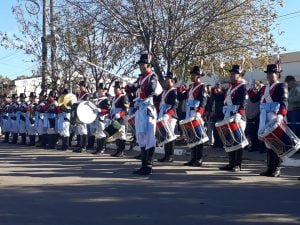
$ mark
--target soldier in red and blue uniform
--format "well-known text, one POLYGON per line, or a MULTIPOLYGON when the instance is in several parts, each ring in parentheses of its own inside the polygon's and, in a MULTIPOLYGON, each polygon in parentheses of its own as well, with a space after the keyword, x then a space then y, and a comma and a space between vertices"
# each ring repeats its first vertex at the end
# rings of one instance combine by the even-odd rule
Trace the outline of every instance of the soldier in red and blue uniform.
POLYGON ((15 144, 17 144, 18 138, 18 133, 19 131, 18 126, 19 128, 17 121, 17 113, 19 104, 18 99, 18 95, 16 94, 12 94, 12 101, 9 108, 9 115, 11 126, 12 142, 10 143, 15 144))
POLYGON ((108 118, 110 110, 110 103, 108 98, 106 94, 107 90, 107 89, 104 85, 104 83, 99 83, 98 90, 98 98, 96 102, 95 101, 97 108, 97 114, 98 114, 96 119, 92 124, 91 128, 92 132, 95 137, 96 141, 96 149, 90 153, 94 154, 103 153, 104 153, 105 149, 106 141, 106 136, 104 132, 104 130, 106 126, 106 122, 108 118))
POLYGON ((17 116, 17 121, 19 125, 19 133, 21 137, 21 143, 19 144, 26 145, 26 134, 28 125, 29 109, 28 103, 26 101, 26 97, 25 93, 21 93, 19 97, 20 98, 20 102, 18 107, 17 116))
POLYGON ((28 116, 26 119, 28 120, 27 125, 28 125, 27 130, 27 132, 29 136, 30 140, 29 144, 30 146, 34 146, 35 145, 35 141, 37 132, 37 130, 35 126, 35 112, 37 105, 36 99, 36 95, 35 92, 31 92, 29 96, 29 100, 28 107, 29 108, 28 112, 28 116))
POLYGON ((58 106, 57 97, 58 99, 57 91, 53 90, 49 92, 48 97, 46 104, 44 108, 45 109, 44 113, 43 127, 46 134, 46 149, 55 149, 57 140, 57 122, 58 106))
MULTIPOLYGON (((248 97, 247 92, 246 86, 246 82, 243 78, 244 73, 242 65, 233 65, 231 70, 229 70, 230 74, 231 84, 229 88, 227 89, 223 109, 224 119, 227 119, 233 116, 235 121, 241 126, 241 130, 244 132, 246 125, 246 117, 245 113, 246 101, 248 97)), ((232 151, 228 153, 229 164, 218 169, 223 170, 237 172, 241 170, 243 148, 237 149, 239 150, 232 151)), ((239 135, 241 140, 241 135, 237 131, 233 131, 234 135, 239 135)))
MULTIPOLYGON (((184 90, 180 86, 178 89, 178 100, 182 100, 186 99, 186 119, 193 117, 202 118, 207 102, 207 93, 206 86, 202 83, 200 79, 204 74, 202 69, 198 66, 194 66, 190 71, 192 84, 190 85, 188 89, 184 90)), ((183 165, 188 166, 198 167, 202 166, 203 160, 203 143, 191 148, 191 160, 183 165)))
POLYGON ((142 164, 140 169, 134 171, 133 174, 144 175, 148 175, 152 173, 152 160, 156 145, 155 130, 156 132, 156 123, 157 113, 153 101, 153 97, 159 84, 158 83, 158 77, 152 70, 151 59, 151 55, 147 53, 143 53, 137 63, 139 66, 142 75, 140 77, 138 82, 137 99, 135 106, 137 109, 135 116, 136 135, 137 141, 141 150, 141 158, 142 164))
MULTIPOLYGON (((77 140, 78 142, 76 148, 72 151, 78 153, 79 153, 83 151, 86 151, 86 149, 88 142, 88 133, 87 124, 81 123, 77 123, 76 126, 77 140)), ((79 84, 80 92, 78 96, 78 101, 79 103, 83 101, 88 101, 90 97, 87 91, 87 84, 85 80, 82 81, 81 80, 79 84)))
POLYGON ((41 91, 39 94, 39 100, 35 108, 34 113, 34 118, 35 116, 34 123, 35 123, 34 125, 38 135, 39 139, 38 144, 37 142, 36 147, 40 147, 45 148, 46 146, 46 132, 43 127, 44 121, 46 102, 47 103, 46 97, 47 99, 47 94, 45 90, 41 90, 41 91))
POLYGON ((9 118, 9 110, 11 98, 12 97, 4 93, 3 97, 3 101, 1 107, 1 123, 2 131, 4 134, 4 139, 3 143, 9 143, 9 137, 11 129, 11 124, 9 118))
POLYGON ((125 120, 125 116, 126 116, 128 111, 129 105, 128 97, 124 94, 123 94, 121 85, 119 81, 116 81, 114 86, 114 90, 115 96, 112 101, 112 107, 111 105, 110 115, 112 120, 117 120, 121 125, 121 129, 117 132, 119 133, 115 134, 116 140, 117 149, 115 153, 111 154, 111 156, 115 157, 119 157, 123 156, 123 152, 125 148, 126 142, 125 120))
MULTIPOLYGON (((177 91, 175 87, 177 80, 176 76, 171 72, 167 72, 166 76, 165 77, 165 88, 166 88, 161 95, 161 99, 159 108, 159 112, 158 119, 162 119, 168 123, 170 124, 171 132, 175 135, 174 133, 177 119, 175 119, 176 113, 176 109, 178 104, 177 97, 177 91)), ((173 157, 175 145, 175 140, 173 140, 169 142, 164 144, 164 148, 165 154, 163 158, 157 160, 160 162, 173 162, 173 157)))
MULTIPOLYGON (((260 121, 259 126, 258 135, 261 135, 264 131, 266 124, 273 120, 277 120, 279 124, 287 114, 287 87, 285 83, 280 83, 279 81, 281 70, 279 64, 269 64, 265 72, 267 76, 268 84, 260 89, 259 92, 255 92, 252 88, 248 91, 251 102, 255 102, 260 101, 260 121)), ((267 150, 267 170, 259 174, 262 176, 280 177, 280 160, 276 153, 266 144, 267 150)))

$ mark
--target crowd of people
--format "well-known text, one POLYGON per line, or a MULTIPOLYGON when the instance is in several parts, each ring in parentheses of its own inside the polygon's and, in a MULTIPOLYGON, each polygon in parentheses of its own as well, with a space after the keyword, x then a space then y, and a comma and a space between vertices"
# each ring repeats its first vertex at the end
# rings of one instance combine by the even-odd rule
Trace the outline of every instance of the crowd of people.
POLYGON ((0 112, 1 116, 1 127, 4 138, 3 143, 8 143, 35 146, 47 149, 65 150, 70 149, 77 154, 89 149, 92 154, 104 154, 107 138, 114 138, 117 147, 115 152, 110 156, 117 157, 122 157, 128 140, 128 133, 132 133, 131 145, 138 144, 141 153, 135 157, 141 161, 141 167, 132 173, 139 175, 148 175, 152 173, 153 157, 157 145, 163 145, 165 154, 158 162, 172 162, 175 145, 180 140, 187 145, 191 153, 191 158, 184 166, 201 167, 203 163, 203 155, 204 145, 211 145, 219 148, 223 147, 228 154, 228 165, 218 168, 221 170, 237 172, 241 170, 242 166, 243 150, 267 152, 267 169, 259 175, 266 176, 280 176, 280 162, 286 152, 278 152, 275 145, 279 143, 285 151, 293 150, 292 154, 296 152, 300 146, 300 111, 300 86, 293 76, 286 76, 284 83, 279 82, 281 71, 279 64, 269 64, 265 70, 267 83, 252 80, 248 83, 243 77, 245 72, 242 65, 233 65, 229 71, 230 83, 226 86, 217 81, 213 86, 202 83, 201 79, 204 73, 201 67, 195 65, 190 72, 191 83, 187 85, 182 80, 178 81, 176 75, 171 72, 167 72, 162 83, 152 69, 151 58, 148 53, 143 53, 137 63, 141 73, 134 83, 128 83, 124 88, 121 81, 116 81, 114 85, 114 97, 109 95, 105 84, 100 83, 97 88, 97 92, 90 96, 87 90, 87 84, 84 80, 79 83, 79 92, 76 97, 77 101, 66 101, 70 96, 70 90, 65 89, 59 95, 55 89, 48 93, 43 89, 38 96, 33 92, 28 96, 30 101, 26 101, 26 93, 16 94, 4 94, 1 98, 0 112), (80 103, 93 102, 92 112, 96 119, 87 124, 78 117, 80 103), (276 125, 275 129, 269 134, 265 132, 270 124, 276 125), (77 141, 76 145, 71 146, 75 137, 77 141), (290 128, 284 128, 283 124, 287 124, 290 128), (278 140, 273 141, 274 136, 278 136, 278 140), (57 139, 61 139, 60 146, 57 139), (21 140, 18 144, 19 136, 21 140), (272 135, 273 139, 268 137, 272 135), (60 102, 56 101, 61 98, 60 102))

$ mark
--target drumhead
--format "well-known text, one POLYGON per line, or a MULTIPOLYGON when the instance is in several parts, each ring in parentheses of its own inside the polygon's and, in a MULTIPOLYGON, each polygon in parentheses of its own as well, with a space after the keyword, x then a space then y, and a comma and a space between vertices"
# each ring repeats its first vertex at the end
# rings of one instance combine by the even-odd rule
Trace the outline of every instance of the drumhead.
POLYGON ((96 105, 92 102, 88 101, 82 101, 84 102, 80 102, 77 108, 77 117, 79 121, 86 124, 90 124, 94 122, 96 120, 97 116, 97 112, 95 112, 95 109, 97 109, 96 105))

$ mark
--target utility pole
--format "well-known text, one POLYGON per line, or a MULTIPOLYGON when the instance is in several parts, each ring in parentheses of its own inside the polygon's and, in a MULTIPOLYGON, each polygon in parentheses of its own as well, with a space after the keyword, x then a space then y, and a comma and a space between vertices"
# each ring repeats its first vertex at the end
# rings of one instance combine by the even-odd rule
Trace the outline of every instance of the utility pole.
POLYGON ((43 0, 43 17, 42 15, 43 20, 42 23, 43 23, 42 27, 43 35, 41 38, 42 46, 42 66, 41 77, 42 75, 41 89, 44 90, 46 89, 46 80, 47 62, 47 36, 46 25, 47 13, 46 9, 47 5, 46 0, 43 0))
POLYGON ((51 42, 50 41, 51 48, 51 72, 52 88, 56 89, 57 84, 56 63, 56 46, 55 33, 55 29, 54 22, 55 24, 54 9, 54 0, 50 0, 50 30, 51 42))

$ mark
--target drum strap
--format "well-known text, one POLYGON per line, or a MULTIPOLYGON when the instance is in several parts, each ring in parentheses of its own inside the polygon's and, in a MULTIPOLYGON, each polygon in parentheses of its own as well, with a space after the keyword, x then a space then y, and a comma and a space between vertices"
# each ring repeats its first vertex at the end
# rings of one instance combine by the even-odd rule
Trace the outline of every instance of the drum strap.
POLYGON ((107 98, 105 95, 104 97, 100 97, 97 101, 96 105, 99 106, 101 102, 107 99, 107 98))
POLYGON ((238 85, 236 87, 232 88, 232 86, 227 90, 226 97, 224 103, 226 105, 233 105, 232 101, 232 97, 231 97, 234 92, 240 87, 245 84, 245 80, 242 79, 242 82, 238 85))
POLYGON ((193 97, 195 91, 199 89, 198 88, 202 85, 204 84, 200 83, 199 84, 194 87, 195 88, 192 87, 190 88, 189 93, 188 99, 194 99, 194 95, 193 97))
POLYGON ((270 102, 272 102, 273 101, 271 97, 270 93, 272 90, 279 82, 277 82, 273 83, 270 87, 270 84, 267 85, 265 89, 264 93, 261 99, 261 103, 270 102))

